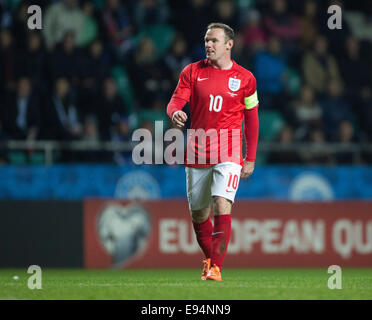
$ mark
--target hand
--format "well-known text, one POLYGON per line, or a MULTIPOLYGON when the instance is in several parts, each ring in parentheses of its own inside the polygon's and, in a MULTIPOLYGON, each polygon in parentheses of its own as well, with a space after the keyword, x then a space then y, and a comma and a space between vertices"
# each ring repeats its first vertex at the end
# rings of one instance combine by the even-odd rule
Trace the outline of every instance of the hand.
POLYGON ((172 120, 173 124, 180 128, 184 127, 186 120, 187 122, 187 117, 186 113, 180 110, 181 111, 176 111, 173 115, 172 120))
POLYGON ((244 160, 244 165, 241 172, 241 178, 246 178, 250 176, 253 172, 254 170, 255 162, 249 161, 244 160))

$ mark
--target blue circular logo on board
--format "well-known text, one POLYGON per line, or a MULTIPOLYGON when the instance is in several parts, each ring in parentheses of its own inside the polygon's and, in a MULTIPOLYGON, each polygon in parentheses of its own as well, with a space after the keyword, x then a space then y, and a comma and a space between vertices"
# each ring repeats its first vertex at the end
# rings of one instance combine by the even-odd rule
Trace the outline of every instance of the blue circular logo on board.
POLYGON ((289 188, 289 196, 290 200, 297 201, 330 201, 334 199, 334 193, 332 187, 328 181, 328 180, 319 174, 315 173, 302 173, 296 177, 292 182, 289 188))
POLYGON ((136 170, 128 173, 122 176, 117 183, 115 193, 115 197, 122 199, 157 199, 161 197, 161 194, 159 184, 155 178, 150 174, 145 171, 140 170, 136 170))

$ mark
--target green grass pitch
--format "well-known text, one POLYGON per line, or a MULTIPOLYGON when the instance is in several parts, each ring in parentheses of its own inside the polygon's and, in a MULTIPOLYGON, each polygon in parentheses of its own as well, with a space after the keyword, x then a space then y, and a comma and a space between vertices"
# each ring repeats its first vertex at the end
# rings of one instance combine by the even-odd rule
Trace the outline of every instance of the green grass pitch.
POLYGON ((88 300, 93 299, 164 300, 202 300, 206 299, 211 300, 246 300, 255 299, 259 300, 320 299, 348 299, 368 300, 372 299, 372 269, 362 269, 342 268, 342 289, 330 290, 327 285, 329 276, 326 269, 231 269, 225 268, 223 272, 223 282, 199 281, 201 269, 170 269, 114 270, 55 269, 42 269, 42 289, 30 290, 27 285, 29 276, 26 269, 0 269, 0 299, 77 299, 88 300), (13 278, 18 275, 18 279, 13 278))

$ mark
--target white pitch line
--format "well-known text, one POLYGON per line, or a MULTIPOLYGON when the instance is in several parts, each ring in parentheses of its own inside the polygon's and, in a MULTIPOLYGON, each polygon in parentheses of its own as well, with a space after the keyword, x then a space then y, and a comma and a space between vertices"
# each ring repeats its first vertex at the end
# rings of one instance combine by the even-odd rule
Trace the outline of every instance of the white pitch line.
MULTIPOLYGON (((81 287, 191 287, 200 287, 201 283, 168 283, 146 282, 123 282, 119 283, 70 283, 57 286, 60 287, 72 287, 76 286, 81 287)), ((278 285, 258 285, 246 283, 232 284, 227 282, 223 283, 218 283, 218 287, 231 288, 241 288, 264 289, 309 289, 305 286, 300 286, 294 285, 290 286, 278 285)), ((19 288, 20 284, 18 283, 6 283, 2 284, 3 287, 18 286, 19 288)), ((314 288, 323 288, 320 285, 314 288)), ((51 287, 55 287, 55 285, 50 284, 51 287)), ((206 281, 206 283, 214 283, 212 282, 206 281)))
MULTIPOLYGON (((193 283, 173 283, 139 282, 131 282, 125 283, 89 283, 91 284, 84 283, 80 283, 76 285, 84 287, 126 287, 200 287, 201 284, 193 283)), ((218 283, 218 287, 233 288, 241 288, 264 289, 306 289, 306 287, 299 286, 267 285, 257 285, 245 284, 239 283, 241 284, 218 283)), ((212 283, 211 281, 206 283, 212 283)))

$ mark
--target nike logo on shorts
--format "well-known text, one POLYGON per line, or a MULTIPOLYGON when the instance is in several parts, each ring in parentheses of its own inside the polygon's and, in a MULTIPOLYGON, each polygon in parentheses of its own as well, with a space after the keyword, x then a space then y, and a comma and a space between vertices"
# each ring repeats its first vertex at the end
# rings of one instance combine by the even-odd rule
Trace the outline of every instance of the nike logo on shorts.
POLYGON ((209 78, 202 78, 198 77, 197 80, 200 81, 207 80, 209 78))
POLYGON ((225 191, 229 193, 234 192, 234 190, 230 190, 226 189, 225 191))

